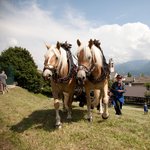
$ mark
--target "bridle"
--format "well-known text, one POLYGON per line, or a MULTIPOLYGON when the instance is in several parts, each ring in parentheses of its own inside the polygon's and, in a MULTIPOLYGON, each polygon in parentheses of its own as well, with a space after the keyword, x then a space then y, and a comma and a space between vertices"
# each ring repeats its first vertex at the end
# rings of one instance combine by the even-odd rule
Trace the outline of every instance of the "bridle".
POLYGON ((67 60, 69 67, 69 71, 67 76, 65 77, 60 77, 58 71, 59 73, 60 68, 59 70, 58 66, 53 67, 45 66, 44 67, 43 72, 47 69, 51 71, 52 73, 52 79, 53 79, 55 83, 67 83, 71 78, 75 76, 77 71, 77 67, 76 66, 73 62, 72 54, 71 54, 70 50, 68 50, 66 51, 67 55, 67 60))
POLYGON ((78 65, 78 67, 77 71, 81 71, 82 69, 86 74, 87 79, 88 78, 94 70, 96 65, 94 64, 93 64, 88 68, 84 65, 80 64, 82 65, 78 65))
POLYGON ((90 78, 90 76, 94 70, 96 66, 96 63, 94 62, 93 55, 92 56, 91 65, 88 67, 86 67, 86 66, 82 64, 78 64, 78 68, 77 71, 79 71, 83 70, 86 74, 87 79, 89 76, 90 78))
MULTIPOLYGON (((92 73, 96 67, 97 66, 95 62, 94 61, 93 56, 92 54, 92 59, 90 67, 88 69, 85 65, 79 64, 78 67, 78 71, 79 71, 83 70, 86 74, 86 78, 90 81, 94 83, 97 83, 102 81, 108 77, 110 72, 109 72, 107 68, 109 67, 107 65, 109 64, 105 64, 104 68, 102 68, 102 73, 100 77, 96 79, 95 80, 92 74, 92 73)), ((104 58, 104 55, 103 56, 104 58)))

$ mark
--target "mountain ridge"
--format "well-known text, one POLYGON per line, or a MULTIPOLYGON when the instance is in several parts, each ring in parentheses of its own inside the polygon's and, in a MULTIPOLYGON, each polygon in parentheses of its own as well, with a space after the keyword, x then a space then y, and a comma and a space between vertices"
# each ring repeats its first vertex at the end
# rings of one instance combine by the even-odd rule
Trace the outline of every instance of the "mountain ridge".
POLYGON ((124 63, 118 64, 115 65, 115 69, 117 73, 125 75, 129 72, 133 75, 138 76, 142 74, 145 75, 150 75, 150 60, 144 60, 140 59, 142 60, 132 60, 124 63))

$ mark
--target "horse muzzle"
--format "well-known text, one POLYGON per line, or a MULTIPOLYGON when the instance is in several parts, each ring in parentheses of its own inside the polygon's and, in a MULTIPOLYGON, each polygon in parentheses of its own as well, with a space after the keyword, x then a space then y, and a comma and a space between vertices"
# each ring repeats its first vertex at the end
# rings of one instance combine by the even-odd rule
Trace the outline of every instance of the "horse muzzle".
POLYGON ((49 69, 44 69, 43 72, 43 76, 45 80, 47 80, 51 79, 52 75, 52 71, 49 69))
POLYGON ((77 84, 80 85, 84 85, 85 84, 85 80, 83 76, 83 78, 78 77, 80 78, 77 77, 77 84))
POLYGON ((77 83, 80 85, 84 85, 86 80, 86 72, 83 70, 79 70, 77 73, 77 83))

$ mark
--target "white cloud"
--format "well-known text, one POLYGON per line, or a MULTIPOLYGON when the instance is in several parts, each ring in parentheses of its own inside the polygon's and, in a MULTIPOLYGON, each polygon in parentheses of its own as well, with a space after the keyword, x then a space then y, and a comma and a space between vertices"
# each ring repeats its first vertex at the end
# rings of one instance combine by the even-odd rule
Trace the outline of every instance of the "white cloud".
POLYGON ((90 23, 88 20, 86 20, 83 13, 79 12, 76 10, 68 6, 67 7, 65 10, 63 17, 64 20, 68 22, 66 23, 69 24, 73 29, 73 27, 76 28, 83 30, 85 30, 89 27, 90 23))
POLYGON ((90 32, 92 33, 95 38, 101 39, 102 43, 102 46, 104 50, 104 53, 109 57, 114 57, 117 63, 123 62, 134 59, 149 59, 150 57, 149 47, 150 45, 150 28, 146 25, 138 22, 136 23, 128 23, 121 26, 119 25, 105 25, 98 28, 93 29, 92 28, 90 32))
POLYGON ((73 50, 74 54, 77 48, 76 41, 78 38, 82 41, 87 43, 90 38, 95 38, 100 40, 102 48, 107 59, 113 57, 115 62, 118 63, 123 62, 134 59, 149 59, 150 57, 149 46, 150 48, 150 28, 146 25, 139 22, 135 23, 128 23, 121 26, 117 24, 109 25, 102 25, 98 27, 93 27, 90 21, 85 18, 83 14, 69 7, 64 12, 63 18, 60 19, 55 17, 51 11, 46 11, 39 8, 37 4, 33 1, 30 5, 24 4, 20 10, 12 5, 6 1, 1 2, 0 17, 0 52, 10 46, 18 45, 28 49, 31 53, 34 59, 38 65, 40 69, 42 69, 44 60, 44 54, 46 50, 44 43, 45 42, 52 44, 56 43, 58 41, 67 41, 73 44, 72 52, 73 50))

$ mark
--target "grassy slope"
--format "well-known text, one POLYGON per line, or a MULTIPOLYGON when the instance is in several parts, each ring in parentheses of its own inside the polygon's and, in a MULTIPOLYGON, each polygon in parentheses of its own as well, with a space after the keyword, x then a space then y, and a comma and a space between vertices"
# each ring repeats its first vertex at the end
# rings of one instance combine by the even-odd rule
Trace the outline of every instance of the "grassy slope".
POLYGON ((0 95, 0 149, 4 149, 19 150, 23 149, 40 150, 80 150, 119 149, 117 150, 126 149, 150 149, 150 115, 143 115, 143 109, 129 106, 123 106, 123 116, 119 117, 115 116, 113 107, 109 109, 110 114, 110 118, 108 120, 104 120, 98 115, 96 110, 93 111, 94 118, 92 123, 87 122, 84 118, 86 108, 79 108, 77 103, 73 103, 73 118, 72 123, 68 123, 65 117, 65 113, 61 112, 62 119, 63 123, 63 128, 59 130, 54 129, 55 117, 55 112, 53 108, 53 101, 41 95, 35 95, 26 91, 18 87, 13 89, 4 95, 0 95))

